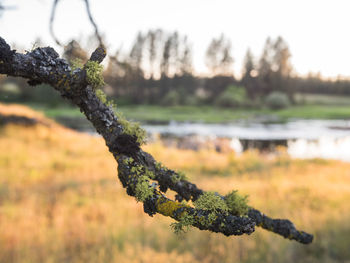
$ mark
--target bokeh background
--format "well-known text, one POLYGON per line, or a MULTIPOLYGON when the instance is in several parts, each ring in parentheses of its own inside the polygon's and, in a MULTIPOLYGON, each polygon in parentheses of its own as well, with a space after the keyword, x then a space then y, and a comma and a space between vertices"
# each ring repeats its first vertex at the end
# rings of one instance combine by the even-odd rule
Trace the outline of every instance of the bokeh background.
MULTIPOLYGON (((148 142, 143 148, 168 167, 185 173, 189 179, 203 189, 225 194, 235 189, 249 197, 249 204, 275 218, 289 218, 298 228, 316 235, 311 245, 298 244, 259 228, 250 236, 230 237, 194 229, 176 236, 170 226, 173 220, 157 215, 151 218, 143 212, 142 204, 127 195, 117 177, 117 165, 101 138, 80 112, 46 84, 30 88, 24 79, 0 76, 0 262, 296 262, 350 262, 350 65, 349 38, 345 31, 350 19, 346 14, 347 1, 235 1, 127 1, 91 1, 90 8, 107 47, 108 56, 104 63, 105 92, 127 118, 141 123, 148 133, 148 142)), ((25 52, 41 46, 53 46, 73 67, 85 62, 98 44, 86 14, 84 1, 58 1, 54 26, 56 36, 64 45, 59 47, 49 33, 49 19, 53 1, 4 1, 0 2, 0 35, 16 49, 25 52)))

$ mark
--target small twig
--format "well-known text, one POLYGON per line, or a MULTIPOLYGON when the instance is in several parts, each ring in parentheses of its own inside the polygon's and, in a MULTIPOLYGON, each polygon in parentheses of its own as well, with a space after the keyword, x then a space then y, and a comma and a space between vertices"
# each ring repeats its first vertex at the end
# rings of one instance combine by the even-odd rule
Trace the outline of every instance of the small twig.
MULTIPOLYGON (((85 3, 86 9, 89 19, 90 22, 94 28, 95 32, 95 35, 99 42, 100 47, 104 47, 103 41, 99 31, 97 25, 94 20, 90 9, 89 1, 87 0, 83 0, 85 3)), ((57 45, 62 46, 64 45, 58 40, 58 39, 55 34, 53 29, 53 25, 55 18, 56 8, 59 1, 60 0, 54 0, 51 12, 50 21, 49 25, 50 33, 52 37, 55 41, 57 45)), ((1 4, 0 6, 0 11, 1 9, 1 4)))
POLYGON ((53 28, 53 23, 55 18, 56 8, 59 1, 60 0, 54 0, 54 1, 51 12, 50 21, 49 25, 50 33, 52 37, 55 41, 57 45, 62 46, 63 46, 56 36, 55 36, 53 28))
POLYGON ((99 44, 101 47, 105 47, 104 46, 102 39, 102 38, 98 29, 97 25, 94 20, 91 13, 89 2, 88 0, 84 0, 86 7, 86 11, 87 11, 90 22, 93 26, 95 30, 95 35, 97 38, 99 42, 99 44))

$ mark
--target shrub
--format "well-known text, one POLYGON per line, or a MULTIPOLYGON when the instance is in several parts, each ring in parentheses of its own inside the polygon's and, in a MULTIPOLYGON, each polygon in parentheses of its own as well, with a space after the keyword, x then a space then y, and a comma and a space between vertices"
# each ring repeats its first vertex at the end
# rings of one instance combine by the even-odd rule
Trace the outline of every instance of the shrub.
POLYGON ((173 90, 169 92, 165 95, 165 96, 162 101, 162 104, 166 106, 175 106, 180 104, 180 96, 178 92, 174 90, 173 90))
POLYGON ((276 91, 275 91, 271 93, 265 98, 265 103, 268 108, 276 110, 278 109, 282 109, 287 107, 291 104, 290 103, 288 96, 285 93, 276 91))
POLYGON ((183 104, 186 105, 195 106, 199 104, 200 103, 200 99, 197 96, 193 95, 187 95, 184 97, 183 104))
POLYGON ((216 106, 229 107, 239 107, 247 105, 247 98, 246 91, 243 87, 230 85, 224 92, 219 95, 215 101, 216 106))

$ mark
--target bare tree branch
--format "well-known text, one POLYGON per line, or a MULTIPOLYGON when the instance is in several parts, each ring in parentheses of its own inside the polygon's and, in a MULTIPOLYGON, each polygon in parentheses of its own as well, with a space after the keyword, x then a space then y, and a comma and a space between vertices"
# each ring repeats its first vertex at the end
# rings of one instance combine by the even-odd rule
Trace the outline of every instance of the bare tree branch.
POLYGON ((222 210, 217 210, 213 219, 211 211, 200 209, 181 202, 183 200, 190 200, 195 201, 205 192, 193 184, 181 178, 178 173, 159 165, 152 156, 142 150, 136 136, 128 134, 126 124, 114 113, 112 108, 101 101, 98 97, 93 87, 89 85, 87 71, 87 64, 92 61, 100 63, 106 55, 104 48, 100 47, 94 52, 84 68, 72 71, 66 60, 60 58, 55 50, 49 47, 36 49, 25 54, 21 54, 11 49, 9 45, 0 36, 0 74, 26 78, 30 84, 47 83, 60 92, 61 96, 73 102, 85 115, 104 139, 108 148, 118 163, 118 176, 126 190, 128 194, 137 198, 138 186, 142 186, 147 193, 143 201, 144 211, 151 216, 156 213, 171 217, 178 221, 182 221, 185 215, 191 218, 190 224, 200 229, 223 233, 228 236, 233 235, 251 234, 255 229, 256 225, 287 238, 305 244, 311 243, 313 239, 312 235, 296 229, 290 220, 272 219, 255 209, 250 208, 247 216, 238 216, 222 210), (169 188, 177 193, 176 200, 168 199, 165 194, 169 188))
POLYGON ((60 0, 54 0, 52 8, 51 13, 50 19, 49 26, 50 33, 52 37, 55 41, 57 45, 62 46, 63 46, 56 36, 53 29, 53 23, 55 18, 56 8, 59 1, 60 0))
MULTIPOLYGON (((89 1, 87 0, 83 0, 85 3, 86 9, 89 19, 90 22, 94 28, 95 32, 95 35, 99 42, 99 44, 102 48, 104 45, 102 39, 102 38, 98 29, 98 27, 93 18, 90 8, 89 1)), ((55 41, 57 45, 62 46, 63 46, 56 36, 53 29, 53 25, 55 18, 56 10, 59 0, 54 0, 51 11, 50 21, 49 25, 50 33, 52 37, 55 41)), ((1 5, 0 7, 1 9, 1 5)))
POLYGON ((90 22, 93 26, 95 30, 95 35, 97 38, 99 42, 100 47, 101 46, 104 46, 102 39, 102 38, 98 29, 97 25, 94 20, 91 13, 89 2, 89 0, 84 0, 86 7, 86 8, 90 22))

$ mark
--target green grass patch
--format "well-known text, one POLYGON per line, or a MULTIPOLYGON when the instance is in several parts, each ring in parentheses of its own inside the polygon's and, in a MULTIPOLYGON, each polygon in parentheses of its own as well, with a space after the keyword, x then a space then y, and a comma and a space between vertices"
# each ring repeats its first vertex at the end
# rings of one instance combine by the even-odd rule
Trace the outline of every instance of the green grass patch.
MULTIPOLYGON (((186 122, 222 123, 227 123, 242 119, 253 120, 258 118, 271 119, 278 121, 285 121, 292 118, 305 119, 348 119, 350 116, 350 106, 338 105, 327 106, 315 105, 307 105, 295 106, 280 110, 258 109, 235 109, 221 108, 210 106, 172 106, 168 107, 151 105, 132 105, 128 106, 118 106, 118 109, 124 114, 127 119, 144 122, 156 122, 163 123, 171 121, 186 122)), ((51 108, 44 105, 36 104, 29 104, 28 106, 41 111, 48 117, 53 118, 69 117, 72 118, 85 118, 81 112, 77 108, 71 107, 59 107, 51 108)))

